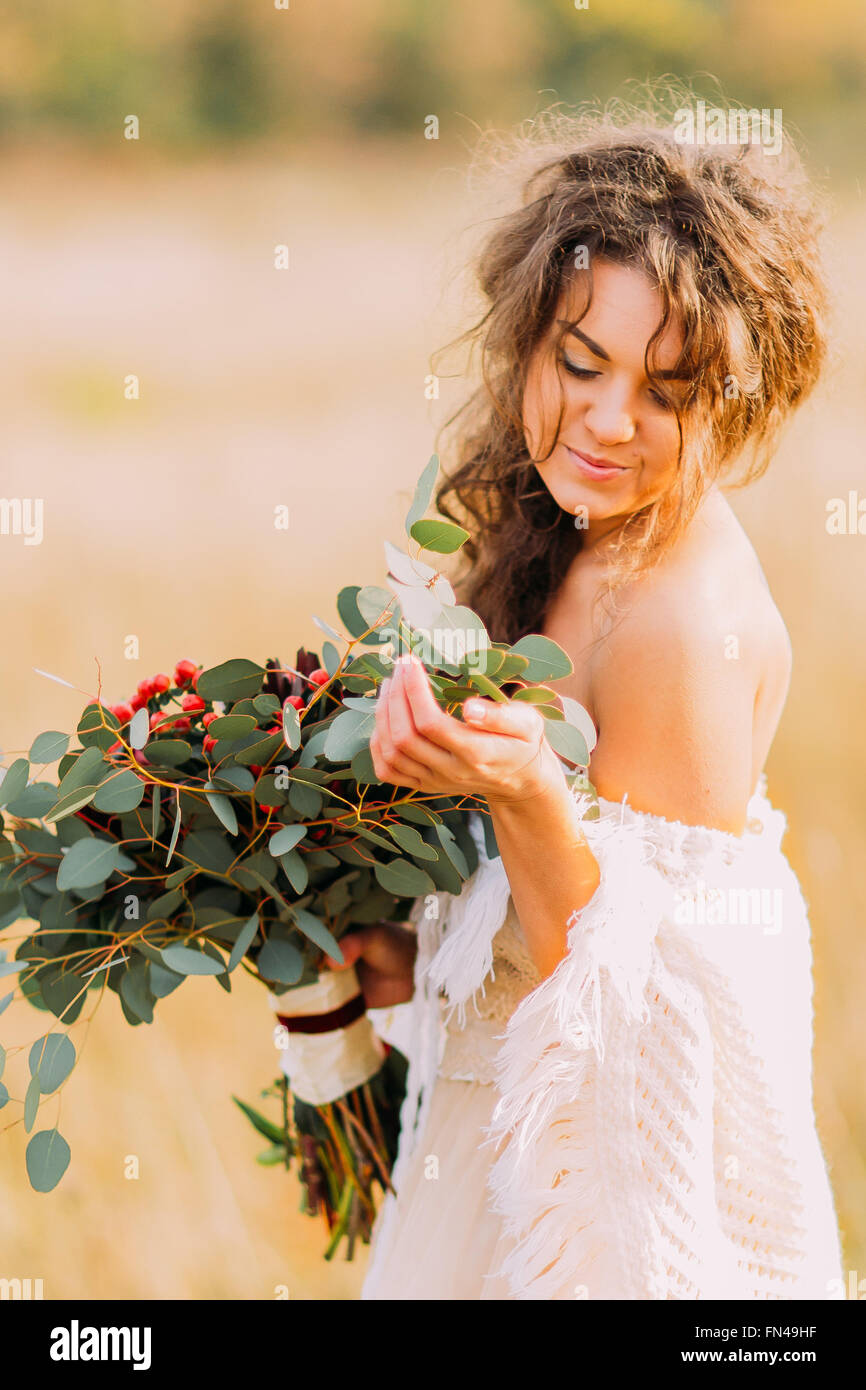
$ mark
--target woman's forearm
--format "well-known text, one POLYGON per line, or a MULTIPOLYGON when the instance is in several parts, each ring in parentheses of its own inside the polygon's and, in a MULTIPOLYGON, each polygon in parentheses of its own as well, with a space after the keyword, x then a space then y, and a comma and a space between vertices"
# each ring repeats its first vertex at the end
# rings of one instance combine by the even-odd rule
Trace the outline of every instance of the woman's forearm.
POLYGON ((489 802, 494 832, 509 882, 515 909, 533 959, 542 977, 550 975, 567 952, 568 917, 588 903, 600 882, 600 868, 582 832, 577 806, 564 777, 551 779, 542 791, 515 803, 489 802))

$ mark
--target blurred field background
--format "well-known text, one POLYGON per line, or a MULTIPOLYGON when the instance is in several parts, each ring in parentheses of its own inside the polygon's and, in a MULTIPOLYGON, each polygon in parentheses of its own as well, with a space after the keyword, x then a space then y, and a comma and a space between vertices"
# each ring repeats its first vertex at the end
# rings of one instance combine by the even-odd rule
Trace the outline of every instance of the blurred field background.
MULTIPOLYGON (((183 656, 210 666, 233 655, 293 657, 298 644, 321 649, 312 613, 334 620, 333 599, 342 584, 382 582, 384 537, 400 543, 403 513, 441 421, 466 384, 444 380, 439 402, 424 397, 430 354, 467 322, 465 294, 455 279, 472 234, 490 213, 467 183, 467 159, 479 129, 512 126, 546 105, 623 95, 623 81, 671 72, 701 87, 712 72, 735 104, 779 107, 801 133, 811 166, 835 202, 828 252, 838 304, 836 359, 819 393, 791 424, 767 478, 732 499, 756 545, 795 646, 794 687, 768 768, 771 798, 789 813, 787 848, 811 905, 816 955, 816 1102, 845 1241, 845 1268, 866 1277, 866 1040, 861 1024, 866 965, 862 864, 866 787, 864 537, 826 533, 826 502, 865 487, 862 443, 866 422, 863 122, 866 114, 866 14, 859 0, 778 0, 755 7, 743 0, 610 0, 579 11, 564 0, 451 0, 433 7, 416 0, 292 0, 290 9, 169 0, 148 4, 48 0, 36 9, 0 5, 0 261, 2 496, 45 498, 43 543, 0 534, 0 743, 7 766, 43 728, 73 729, 86 694, 117 701, 183 656), (123 140, 123 120, 137 114, 142 138, 123 140), (274 270, 274 246, 289 245, 289 270, 274 270), (139 375, 140 400, 124 399, 124 377, 139 375), (274 507, 289 507, 289 531, 274 530, 274 507), (440 117, 440 139, 423 138, 427 115, 440 117), (34 666, 64 676, 79 692, 45 680, 34 666), (138 662, 123 657, 131 633, 141 642, 138 662)), ((33 1194, 25 1176, 20 1102, 13 1099, 0 1115, 0 1277, 42 1278, 45 1298, 257 1298, 355 1298, 365 1261, 323 1263, 324 1228, 299 1214, 295 1179, 253 1162, 260 1145, 229 1097, 250 1099, 278 1073, 264 991, 238 973, 231 999, 205 978, 161 1002, 154 1025, 129 1029, 113 996, 71 1034, 83 1056, 60 1094, 43 1102, 39 1127, 57 1117, 72 1149, 72 1165, 53 1195, 33 1194), (128 1154, 140 1157, 140 1178, 123 1177, 128 1154)), ((23 1097, 25 1048, 42 1031, 43 1015, 15 1003, 1 1020, 11 1095, 23 1097)))

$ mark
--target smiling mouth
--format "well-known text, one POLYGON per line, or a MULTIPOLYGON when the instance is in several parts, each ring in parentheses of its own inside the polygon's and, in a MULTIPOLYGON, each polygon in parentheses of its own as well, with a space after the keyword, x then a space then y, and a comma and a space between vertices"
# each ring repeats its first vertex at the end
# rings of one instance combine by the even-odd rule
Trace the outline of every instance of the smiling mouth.
POLYGON ((571 459, 585 476, 599 479, 612 478, 620 475, 627 470, 624 466, 613 464, 605 460, 597 459, 593 456, 584 454, 565 445, 566 450, 571 459))

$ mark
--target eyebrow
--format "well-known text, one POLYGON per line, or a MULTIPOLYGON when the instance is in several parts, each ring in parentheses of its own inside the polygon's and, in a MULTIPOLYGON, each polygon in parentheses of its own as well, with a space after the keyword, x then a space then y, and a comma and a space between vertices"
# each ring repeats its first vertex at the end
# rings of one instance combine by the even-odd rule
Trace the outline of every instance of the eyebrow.
MULTIPOLYGON (((570 335, 577 337, 595 355, 601 359, 609 362, 611 359, 607 351, 579 329, 579 321, 560 319, 556 321, 566 327, 570 335)), ((659 379, 685 381, 691 381, 691 374, 677 369, 658 370, 655 374, 659 379)))

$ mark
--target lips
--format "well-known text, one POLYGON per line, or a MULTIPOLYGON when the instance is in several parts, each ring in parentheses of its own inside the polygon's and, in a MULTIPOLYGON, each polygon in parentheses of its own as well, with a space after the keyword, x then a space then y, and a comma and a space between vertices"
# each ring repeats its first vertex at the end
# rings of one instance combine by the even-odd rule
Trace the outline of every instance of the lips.
POLYGON ((565 445, 566 451, 579 470, 584 476, 600 480, 617 477, 626 471, 625 467, 597 457, 574 450, 569 446, 565 445))

